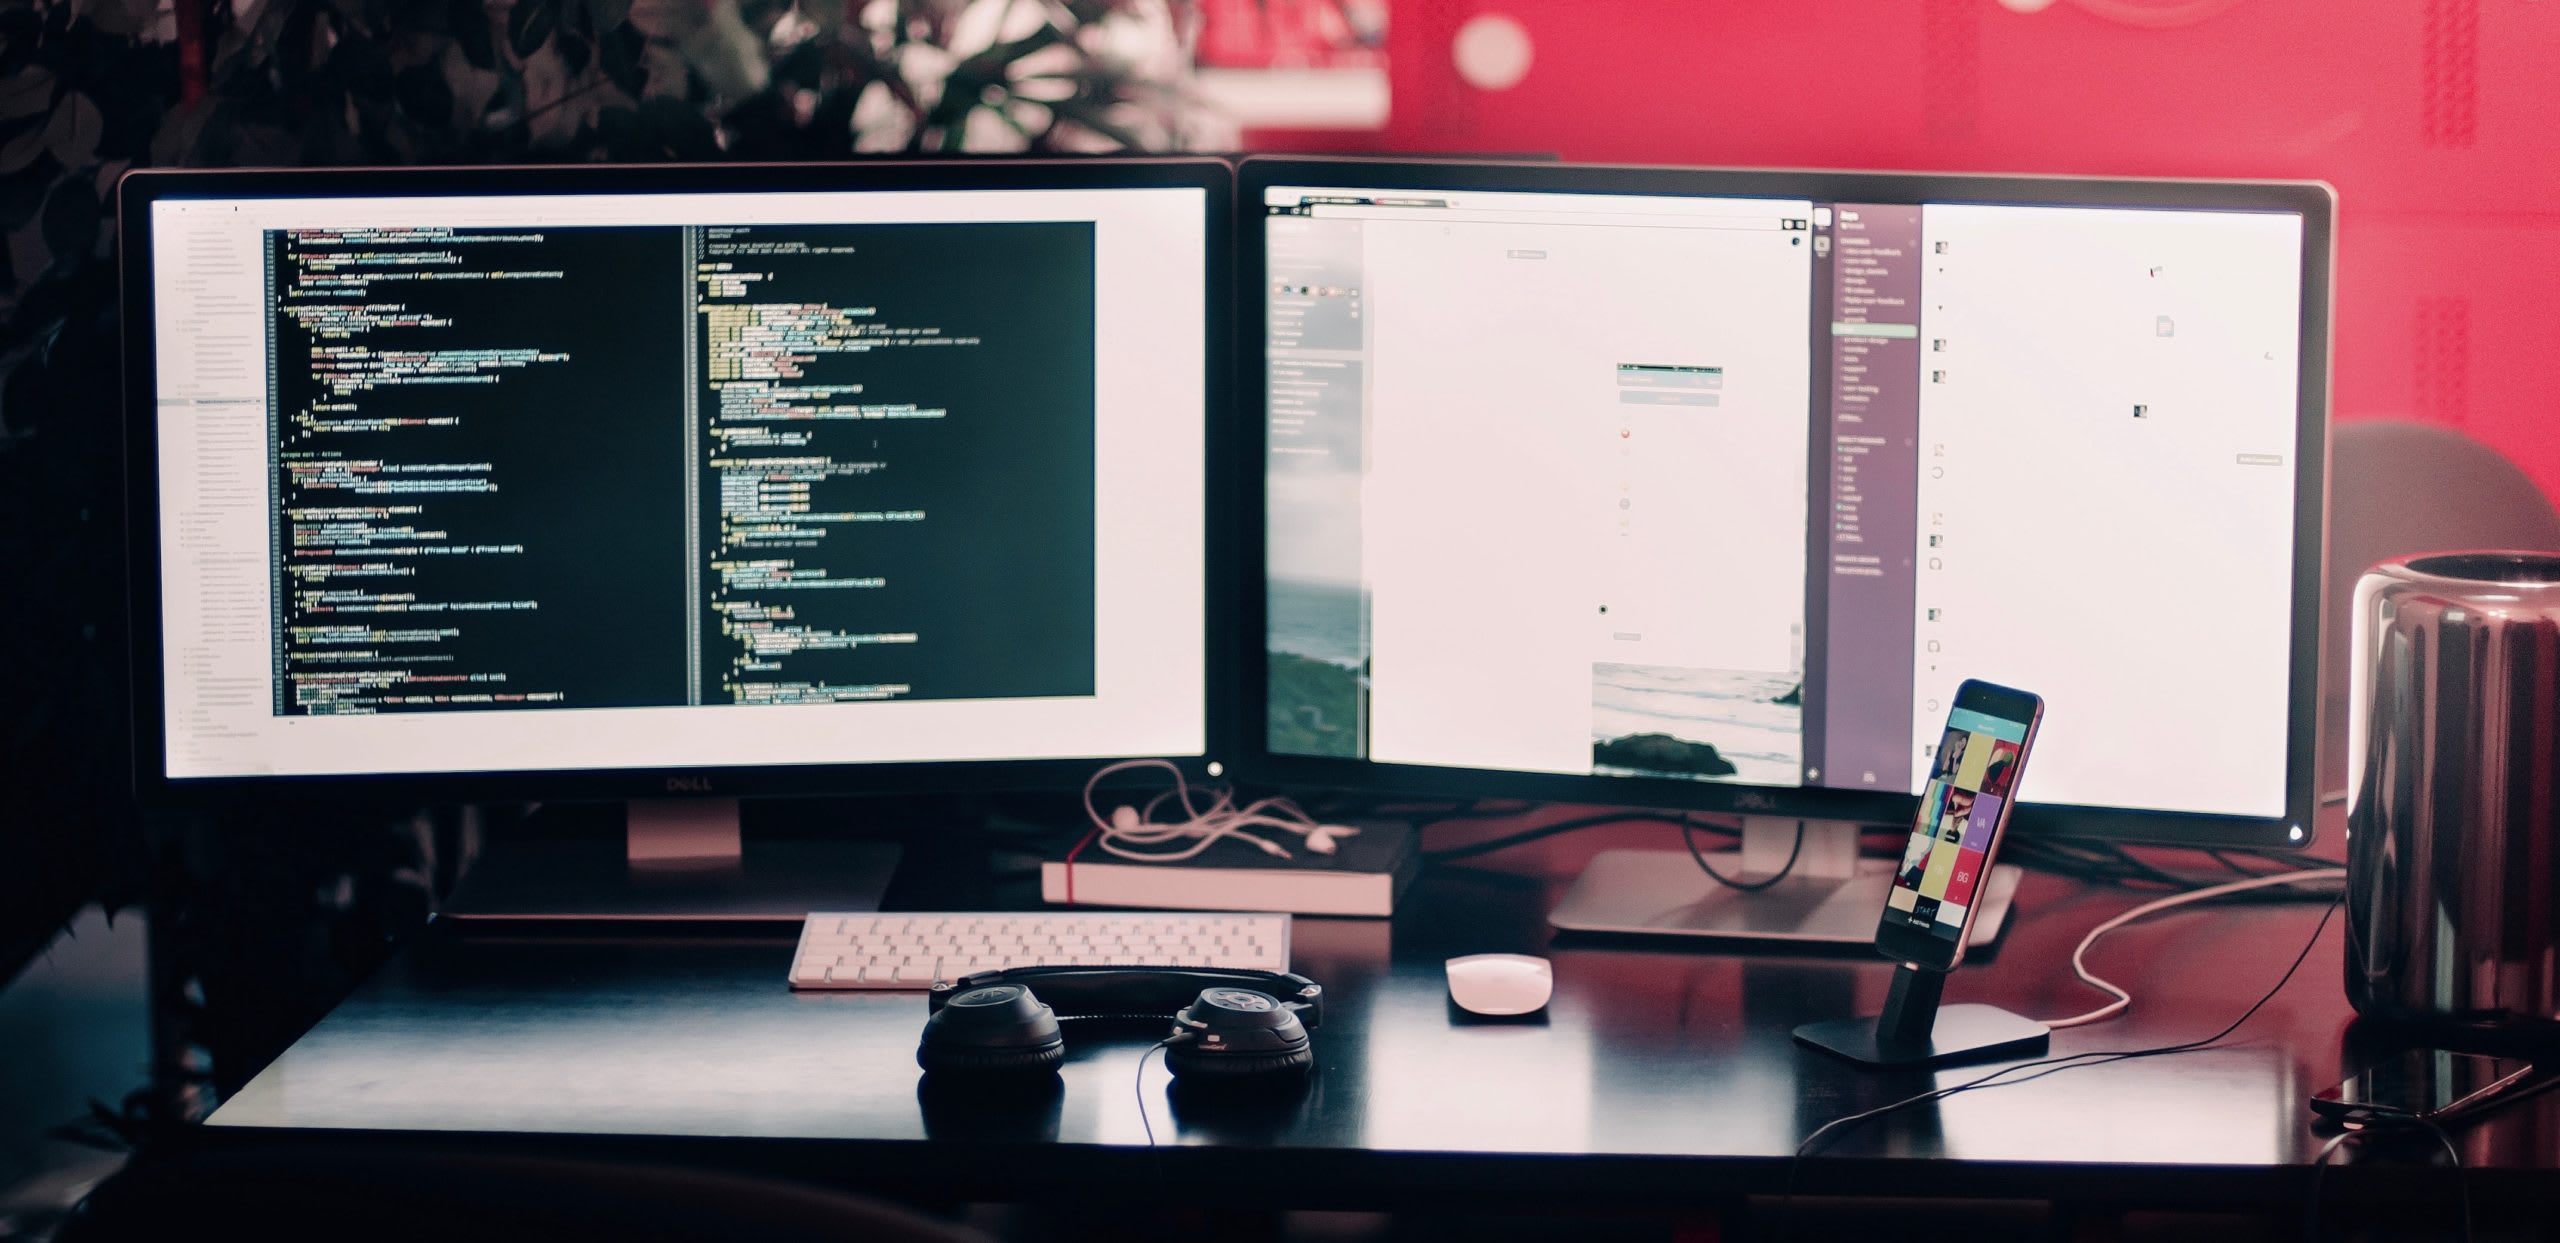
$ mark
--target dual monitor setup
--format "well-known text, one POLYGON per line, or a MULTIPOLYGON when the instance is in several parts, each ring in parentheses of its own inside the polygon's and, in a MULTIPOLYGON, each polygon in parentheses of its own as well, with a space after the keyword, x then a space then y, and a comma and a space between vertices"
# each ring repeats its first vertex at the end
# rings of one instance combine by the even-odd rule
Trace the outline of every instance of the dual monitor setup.
POLYGON ((634 855, 737 852, 737 797, 1074 785, 1104 762, 1148 757, 1261 783, 1742 813, 1741 868, 1824 881, 1717 899, 1696 872, 1605 853, 1554 913, 1559 927, 1867 939, 1897 862, 1858 857, 1856 823, 1906 823, 1965 678, 2036 689, 2048 707, 2022 834, 2265 848, 2301 846, 2311 833, 2332 201, 2321 186, 1265 158, 872 165, 141 173, 122 183, 140 775, 147 794, 192 799, 389 788, 433 798, 632 799, 634 855))

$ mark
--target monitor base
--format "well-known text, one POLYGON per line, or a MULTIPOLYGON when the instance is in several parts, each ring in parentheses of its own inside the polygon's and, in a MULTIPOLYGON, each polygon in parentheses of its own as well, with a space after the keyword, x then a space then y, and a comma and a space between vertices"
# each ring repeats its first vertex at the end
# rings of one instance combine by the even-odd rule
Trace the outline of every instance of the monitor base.
MULTIPOLYGON (((1856 856, 1856 826, 1808 821, 1805 850, 1825 857, 1802 856, 1785 879, 1762 891, 1729 889, 1703 874, 1683 851, 1611 850, 1596 856, 1549 916, 1551 927, 1566 932, 1848 946, 1873 944, 1894 874, 1896 860, 1856 856)), ((1781 865, 1793 836, 1794 821, 1765 821, 1747 820, 1743 850, 1707 854, 1719 872, 1740 879, 1770 875, 1781 865), (1775 865, 1759 838, 1776 836, 1775 865)), ((2022 874, 2015 866, 1997 865, 1987 877, 1972 939, 1977 947, 1992 944, 2004 929, 2022 874)))
POLYGON ((877 911, 901 852, 894 843, 852 841, 744 841, 735 800, 638 801, 630 805, 624 843, 598 840, 526 840, 500 844, 475 863, 441 913, 458 920, 799 921, 810 911, 877 911))

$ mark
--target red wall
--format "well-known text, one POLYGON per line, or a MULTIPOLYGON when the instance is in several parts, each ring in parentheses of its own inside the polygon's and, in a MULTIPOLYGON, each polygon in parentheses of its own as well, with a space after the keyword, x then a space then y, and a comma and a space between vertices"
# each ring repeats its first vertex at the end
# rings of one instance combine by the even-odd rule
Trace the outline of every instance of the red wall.
POLYGON ((2560 498, 2560 382, 2560 221, 2560 0, 2058 0, 2040 12, 2016 13, 1996 0, 1393 0, 1389 55, 1394 114, 1380 136, 1256 135, 1262 148, 1550 153, 1590 161, 2327 179, 2340 193, 2334 404, 2337 418, 2412 417, 2453 425, 2498 448, 2560 498), (1493 93, 1465 85, 1452 65, 1450 42, 1465 20, 1486 12, 1511 15, 1531 33, 1535 61, 1518 86, 1493 93))

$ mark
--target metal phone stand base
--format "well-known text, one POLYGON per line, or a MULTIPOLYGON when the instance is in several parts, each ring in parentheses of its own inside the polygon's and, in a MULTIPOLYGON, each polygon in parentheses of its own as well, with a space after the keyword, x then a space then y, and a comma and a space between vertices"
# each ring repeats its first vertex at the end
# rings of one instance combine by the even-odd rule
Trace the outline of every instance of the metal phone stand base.
POLYGON ((1796 1041, 1870 1068, 1902 1068, 2014 1059, 2042 1055, 2049 1048, 2049 1029, 2043 1024, 1993 1006, 1979 1004, 1939 1005, 1946 973, 1898 964, 1883 1013, 1876 1017, 1828 1021, 1800 1026, 1793 1033, 1796 1041))
POLYGON ((460 920, 800 921, 809 911, 877 911, 900 854, 896 844, 865 841, 744 841, 735 799, 635 801, 629 805, 623 842, 527 840, 496 847, 466 875, 442 914, 460 920))

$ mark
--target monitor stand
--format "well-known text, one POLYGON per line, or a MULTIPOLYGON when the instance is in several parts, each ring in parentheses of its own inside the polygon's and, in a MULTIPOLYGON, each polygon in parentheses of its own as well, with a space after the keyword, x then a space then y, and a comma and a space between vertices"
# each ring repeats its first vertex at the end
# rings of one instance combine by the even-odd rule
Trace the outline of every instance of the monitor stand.
MULTIPOLYGON (((1553 928, 1568 932, 1839 945, 1872 945, 1898 860, 1859 855, 1859 825, 1850 822, 1745 816, 1740 850, 1707 853, 1708 861, 1726 876, 1748 883, 1786 871, 1786 878, 1760 891, 1730 888, 1705 875, 1683 850, 1610 850, 1596 856, 1548 917, 1553 928), (1793 867, 1786 867, 1801 823, 1803 840, 1793 867)), ((2001 864, 1985 879, 1982 911, 1976 918, 1972 942, 1985 946, 2001 935, 2021 876, 2019 869, 2001 864)))
POLYGON ((735 799, 638 800, 627 804, 624 841, 525 838, 495 846, 475 863, 443 910, 445 917, 467 920, 800 921, 809 911, 876 911, 900 854, 896 844, 861 841, 744 840, 735 799))

